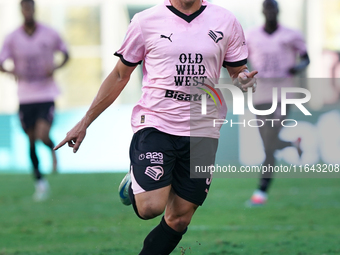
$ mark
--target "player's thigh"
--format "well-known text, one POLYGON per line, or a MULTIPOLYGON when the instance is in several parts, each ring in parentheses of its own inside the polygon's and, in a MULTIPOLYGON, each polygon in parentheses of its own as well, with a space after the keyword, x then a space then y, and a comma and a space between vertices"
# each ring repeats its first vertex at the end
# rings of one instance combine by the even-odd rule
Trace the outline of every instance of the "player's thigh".
POLYGON ((132 189, 135 196, 137 206, 139 209, 145 206, 155 206, 156 203, 160 204, 165 207, 172 181, 172 172, 175 165, 176 158, 174 154, 174 149, 171 142, 172 136, 159 131, 153 128, 145 128, 135 133, 132 139, 130 147, 130 152, 132 189))
POLYGON ((35 104, 20 104, 19 107, 19 117, 21 125, 26 134, 28 134, 32 132, 32 130, 34 130, 37 118, 37 113, 35 110, 35 104))
MULTIPOLYGON (((269 151, 273 151, 277 149, 277 144, 279 141, 279 134, 282 128, 281 123, 282 117, 280 113, 281 113, 281 109, 282 108, 278 107, 277 108, 272 114, 263 116, 259 115, 256 116, 258 120, 261 120, 263 124, 260 128, 259 126, 259 132, 262 139, 265 150, 269 151), (268 119, 271 120, 275 120, 273 121, 267 121, 268 119)), ((258 108, 263 109, 262 108, 267 109, 268 108, 267 104, 260 105, 258 108), (263 105, 264 107, 261 108, 263 105)))
POLYGON ((36 137, 37 137, 42 140, 47 139, 48 139, 50 130, 51 128, 54 117, 54 113, 55 109, 54 102, 45 102, 47 103, 42 103, 38 104, 36 109, 37 113, 37 118, 35 126, 36 133, 36 137))
POLYGON ((278 141, 278 136, 281 129, 281 127, 277 126, 271 126, 271 124, 267 123, 263 126, 258 128, 263 142, 264 148, 267 150, 275 150, 277 146, 276 145, 279 140, 278 141))
POLYGON ((211 174, 209 171, 205 172, 197 172, 197 166, 201 169, 206 169, 215 164, 215 160, 218 143, 218 139, 195 137, 191 137, 189 143, 179 156, 174 170, 173 177, 172 187, 175 193, 184 200, 196 205, 202 205, 208 194, 211 182, 211 174))
POLYGON ((35 126, 35 137, 36 135, 37 139, 44 140, 49 139, 49 134, 51 127, 51 123, 50 123, 44 119, 38 119, 35 126))

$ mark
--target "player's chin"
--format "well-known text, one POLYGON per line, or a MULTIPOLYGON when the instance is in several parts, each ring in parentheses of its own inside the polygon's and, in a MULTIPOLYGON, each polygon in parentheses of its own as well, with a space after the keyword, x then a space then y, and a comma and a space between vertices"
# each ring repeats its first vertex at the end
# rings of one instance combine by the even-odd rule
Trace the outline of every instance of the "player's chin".
POLYGON ((180 0, 181 2, 187 5, 193 4, 198 1, 201 1, 199 0, 180 0))

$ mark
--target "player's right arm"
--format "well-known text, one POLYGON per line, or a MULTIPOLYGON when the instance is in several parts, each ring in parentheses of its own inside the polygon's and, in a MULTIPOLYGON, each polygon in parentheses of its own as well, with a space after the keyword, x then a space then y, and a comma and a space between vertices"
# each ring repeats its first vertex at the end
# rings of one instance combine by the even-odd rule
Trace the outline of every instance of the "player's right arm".
POLYGON ((0 52, 0 71, 2 72, 9 73, 15 75, 14 70, 8 70, 4 68, 3 64, 7 59, 12 58, 11 41, 12 41, 10 36, 7 36, 5 39, 4 43, 0 52))
POLYGON ((94 120, 109 106, 114 102, 124 88, 128 82, 131 74, 136 67, 137 66, 128 66, 124 64, 119 59, 118 62, 113 70, 103 82, 100 88, 89 109, 85 115, 67 134, 64 140, 59 143, 53 150, 57 150, 68 142, 68 146, 73 148, 73 152, 76 153, 78 150, 81 143, 85 137, 87 129, 94 120))

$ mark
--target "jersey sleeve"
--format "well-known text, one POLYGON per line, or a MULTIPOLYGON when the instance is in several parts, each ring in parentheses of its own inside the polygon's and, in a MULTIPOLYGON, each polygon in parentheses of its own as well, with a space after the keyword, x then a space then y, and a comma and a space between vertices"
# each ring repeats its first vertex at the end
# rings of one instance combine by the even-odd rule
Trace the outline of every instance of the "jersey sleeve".
POLYGON ((145 44, 142 32, 139 21, 137 15, 135 15, 133 19, 132 19, 127 31, 124 41, 121 47, 118 51, 114 53, 114 55, 119 57, 124 64, 128 66, 135 66, 139 64, 144 60, 145 54, 145 44))
POLYGON ((225 66, 236 67, 241 66, 247 64, 248 51, 248 47, 247 47, 244 33, 242 27, 239 22, 235 19, 233 24, 232 33, 227 47, 227 51, 225 56, 223 65, 225 66))
POLYGON ((292 40, 293 46, 294 51, 301 56, 307 53, 306 43, 303 36, 299 31, 295 32, 294 40, 292 40))
POLYGON ((2 48, 0 52, 0 64, 3 64, 4 61, 9 58, 12 58, 11 43, 11 37, 9 36, 7 36, 3 44, 2 48))
POLYGON ((67 47, 65 43, 62 39, 60 35, 56 32, 56 40, 55 49, 56 51, 60 51, 65 53, 69 52, 68 51, 67 47))

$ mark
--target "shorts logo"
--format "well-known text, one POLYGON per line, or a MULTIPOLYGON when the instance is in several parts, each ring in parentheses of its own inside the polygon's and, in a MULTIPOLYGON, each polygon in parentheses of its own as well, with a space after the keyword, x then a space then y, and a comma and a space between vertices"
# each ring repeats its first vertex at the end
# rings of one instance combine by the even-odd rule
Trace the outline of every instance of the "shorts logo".
POLYGON ((147 152, 146 155, 146 159, 149 159, 151 164, 161 164, 165 163, 163 161, 163 153, 159 152, 147 152))
POLYGON ((164 172, 163 168, 160 166, 148 166, 145 171, 145 174, 151 178, 156 181, 161 180, 159 179, 163 176, 164 172))
MULTIPOLYGON (((211 171, 210 175, 211 174, 210 178, 206 178, 206 184, 209 185, 210 185, 212 181, 212 176, 213 178, 212 174, 213 175, 211 171)), ((213 163, 210 167, 210 170, 213 165, 214 167, 213 163)))

